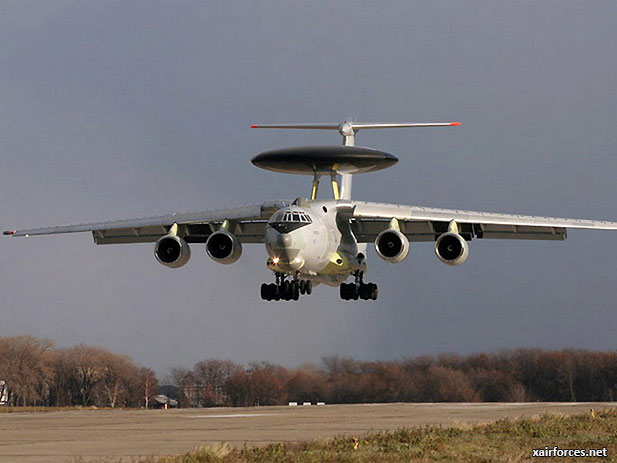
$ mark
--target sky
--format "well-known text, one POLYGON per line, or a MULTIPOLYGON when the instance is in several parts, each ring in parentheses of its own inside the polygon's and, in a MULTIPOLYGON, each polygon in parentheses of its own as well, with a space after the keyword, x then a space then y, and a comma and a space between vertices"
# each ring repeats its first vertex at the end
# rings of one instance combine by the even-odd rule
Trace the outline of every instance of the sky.
MULTIPOLYGON (((396 167, 354 178, 354 199, 415 205, 549 216, 617 220, 617 46, 617 3, 610 1, 249 1, 0 1, 0 229, 10 229, 128 218, 225 207, 309 195, 309 178, 259 170, 249 160, 262 151, 296 145, 341 143, 336 132, 250 130, 249 124, 287 122, 339 122, 347 118, 379 122, 463 122, 461 127, 360 132, 355 143, 391 152, 401 159, 396 167)), ((192 246, 192 260, 182 269, 168 269, 155 262, 152 244, 95 246, 89 233, 29 238, 0 237, 0 336, 32 335, 53 340, 59 348, 83 343, 130 355, 136 362, 164 374, 176 365, 188 367, 208 357, 242 362, 267 361, 293 367, 334 354, 365 360, 391 360, 426 354, 483 352, 522 347, 614 350, 617 327, 617 233, 572 230, 566 242, 472 241, 468 262, 455 268, 439 263, 429 242, 412 244, 408 259, 398 265, 381 262, 370 245, 368 280, 380 284, 379 301, 340 301, 337 288, 321 287, 298 302, 277 303, 260 301, 259 284, 272 281, 263 245, 246 245, 241 259, 233 265, 220 265, 207 258, 203 244, 192 246)))

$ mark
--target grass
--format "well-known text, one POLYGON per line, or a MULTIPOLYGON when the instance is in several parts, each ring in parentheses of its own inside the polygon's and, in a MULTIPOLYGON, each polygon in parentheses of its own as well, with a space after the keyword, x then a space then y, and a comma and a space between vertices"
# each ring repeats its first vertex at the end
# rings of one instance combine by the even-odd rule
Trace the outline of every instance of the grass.
POLYGON ((501 420, 487 425, 456 425, 447 427, 435 426, 372 433, 358 437, 340 436, 328 440, 299 443, 281 443, 258 447, 245 447, 241 449, 233 449, 224 444, 210 447, 202 447, 183 455, 158 458, 152 457, 139 461, 145 463, 306 463, 338 462, 353 463, 442 462, 471 462, 478 463, 501 462, 592 462, 608 462, 617 461, 617 409, 597 413, 572 416, 554 415, 544 415, 535 418, 516 420, 501 420), (562 449, 593 449, 607 447, 608 458, 532 458, 532 449, 540 448, 557 446, 562 449))
POLYGON ((17 406, 13 407, 5 406, 0 406, 0 414, 5 413, 38 413, 36 412, 44 413, 62 411, 94 410, 122 410, 119 408, 103 408, 91 406, 89 407, 78 406, 62 407, 54 407, 32 406, 23 407, 17 406))

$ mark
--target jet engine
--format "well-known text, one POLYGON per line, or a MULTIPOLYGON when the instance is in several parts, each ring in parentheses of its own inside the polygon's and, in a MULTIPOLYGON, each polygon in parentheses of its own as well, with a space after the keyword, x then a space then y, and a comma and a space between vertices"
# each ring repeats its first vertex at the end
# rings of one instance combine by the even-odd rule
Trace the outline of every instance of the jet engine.
POLYGON ((217 262, 224 264, 231 264, 237 261, 240 257, 242 253, 242 246, 240 240, 233 234, 227 231, 219 230, 219 231, 212 233, 206 241, 206 250, 208 255, 217 262))
POLYGON ((396 263, 403 261, 407 256, 409 252, 409 241, 401 232, 395 229, 388 229, 381 232, 377 237, 375 243, 375 248, 378 255, 387 262, 396 263))
POLYGON ((169 234, 162 237, 155 243, 154 254, 158 262, 165 266, 172 268, 178 268, 183 266, 190 260, 190 248, 184 239, 178 236, 169 234))
POLYGON ((469 252, 468 244, 462 236, 457 233, 452 232, 448 232, 439 236, 435 244, 435 252, 437 256, 443 263, 454 266, 459 265, 465 262, 468 256, 469 252))

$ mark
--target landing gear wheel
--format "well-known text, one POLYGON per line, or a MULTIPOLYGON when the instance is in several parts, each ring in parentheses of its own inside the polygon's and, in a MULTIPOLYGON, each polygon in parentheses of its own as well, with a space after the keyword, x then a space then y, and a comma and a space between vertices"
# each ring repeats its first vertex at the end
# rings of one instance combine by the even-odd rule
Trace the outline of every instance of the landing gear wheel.
POLYGON ((295 301, 299 300, 300 294, 300 285, 295 281, 291 283, 291 298, 295 301))
POLYGON ((359 297, 363 300, 368 300, 370 295, 369 290, 371 284, 366 284, 362 283, 359 287, 359 297))
POLYGON ((280 292, 279 287, 275 284, 274 283, 267 285, 269 286, 270 296, 270 300, 280 301, 280 292))
POLYGON ((376 300, 378 296, 378 286, 374 283, 366 283, 360 282, 358 283, 341 283, 340 288, 340 297, 344 300, 356 300, 360 299, 365 300, 376 300))
POLYGON ((281 285, 281 298, 284 300, 290 300, 292 295, 291 290, 291 283, 288 281, 284 281, 281 285))
POLYGON ((373 283, 371 283, 370 294, 370 298, 373 300, 377 300, 378 294, 378 288, 377 284, 373 283))
POLYGON ((357 300, 359 296, 357 286, 353 283, 342 283, 340 286, 340 295, 341 299, 346 300, 357 300))
POLYGON ((305 294, 310 295, 312 292, 312 280, 298 280, 299 274, 293 276, 275 272, 276 282, 271 284, 263 283, 260 289, 261 299, 270 301, 273 300, 277 301, 282 300, 288 301, 292 300, 296 301, 299 300, 300 296, 305 294))
POLYGON ((340 298, 344 300, 348 300, 349 299, 348 294, 347 286, 349 286, 345 283, 341 283, 340 286, 340 298))
POLYGON ((351 284, 349 285, 350 295, 350 299, 357 300, 358 300, 359 296, 358 286, 354 285, 356 284, 351 284))
POLYGON ((261 286, 260 291, 261 299, 264 300, 271 300, 270 291, 270 285, 263 283, 261 286))

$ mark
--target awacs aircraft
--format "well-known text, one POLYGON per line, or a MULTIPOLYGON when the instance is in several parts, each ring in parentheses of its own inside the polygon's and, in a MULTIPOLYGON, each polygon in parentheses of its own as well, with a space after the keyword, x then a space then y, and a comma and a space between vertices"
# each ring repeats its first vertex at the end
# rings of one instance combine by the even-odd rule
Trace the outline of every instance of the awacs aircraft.
POLYGON ((27 236, 91 231, 96 244, 112 244, 153 242, 155 258, 164 266, 175 268, 184 266, 190 259, 190 244, 205 243, 206 252, 215 262, 231 265, 241 257, 243 243, 264 243, 268 256, 266 265, 274 274, 275 282, 261 284, 261 297, 265 300, 298 300, 300 295, 311 294, 313 286, 321 283, 340 287, 340 297, 345 300, 377 300, 378 290, 377 284, 363 281, 367 266, 366 243, 374 243, 377 255, 387 262, 398 263, 407 258, 410 242, 433 242, 436 256, 443 263, 453 266, 463 264, 469 255, 468 242, 474 239, 566 240, 566 228, 580 228, 617 230, 617 222, 612 222, 513 215, 365 202, 352 200, 352 175, 385 169, 399 162, 395 156, 375 149, 353 146, 358 130, 412 127, 457 126, 461 123, 396 123, 392 124, 344 122, 340 124, 288 124, 252 126, 252 128, 337 130, 343 136, 343 145, 295 147, 264 152, 253 158, 252 163, 258 167, 278 172, 313 176, 310 198, 270 201, 259 204, 200 212, 177 214, 148 218, 24 230, 5 231, 4 235, 27 236), (321 177, 330 180, 333 196, 331 200, 316 199, 321 177))

